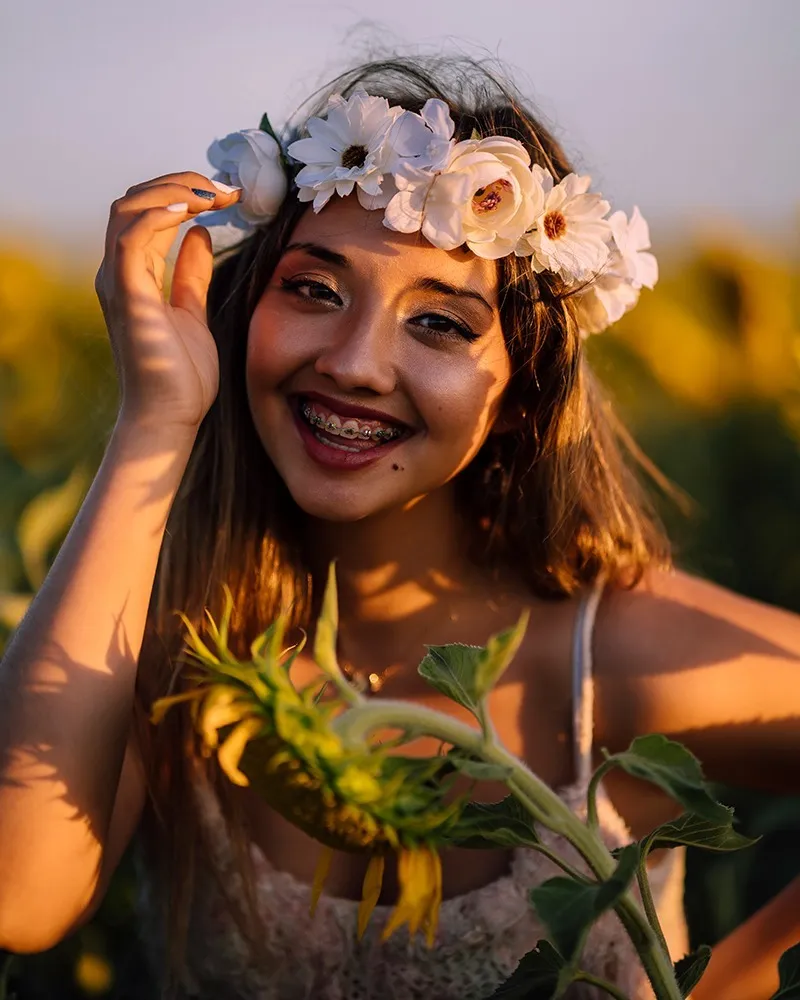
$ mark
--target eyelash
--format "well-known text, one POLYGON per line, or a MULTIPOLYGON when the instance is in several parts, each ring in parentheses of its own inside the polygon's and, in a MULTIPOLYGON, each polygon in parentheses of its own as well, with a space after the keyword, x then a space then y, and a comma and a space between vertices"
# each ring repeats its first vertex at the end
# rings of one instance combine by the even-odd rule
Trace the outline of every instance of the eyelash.
MULTIPOLYGON (((333 300, 328 298, 316 298, 309 294, 302 293, 299 289, 306 288, 322 289, 339 299, 338 294, 331 288, 323 282, 302 278, 280 278, 280 284, 282 290, 307 302, 328 304, 333 300)), ((456 333, 449 333, 426 326, 422 328, 432 336, 442 338, 459 337, 469 342, 474 342, 479 336, 466 325, 446 315, 432 312, 422 314, 414 319, 417 321, 432 318, 438 320, 444 320, 456 333)))

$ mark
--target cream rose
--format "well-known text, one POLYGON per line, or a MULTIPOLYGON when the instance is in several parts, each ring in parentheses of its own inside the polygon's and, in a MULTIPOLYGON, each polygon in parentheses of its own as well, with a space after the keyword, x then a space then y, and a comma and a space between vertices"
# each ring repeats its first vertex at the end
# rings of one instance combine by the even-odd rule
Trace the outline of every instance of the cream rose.
POLYGON ((506 137, 493 137, 482 140, 466 140, 453 145, 445 170, 432 174, 423 170, 400 167, 395 178, 399 190, 387 207, 385 221, 386 227, 405 232, 421 231, 430 242, 447 251, 465 244, 478 256, 494 260, 512 252, 523 233, 531 226, 542 199, 530 169, 530 157, 520 142, 506 137))
POLYGON ((219 172, 213 179, 243 188, 242 196, 237 208, 242 218, 247 222, 256 223, 266 222, 274 218, 286 195, 288 183, 286 174, 282 163, 280 146, 273 136, 260 129, 250 129, 229 134, 210 145, 207 156, 210 162, 219 172))

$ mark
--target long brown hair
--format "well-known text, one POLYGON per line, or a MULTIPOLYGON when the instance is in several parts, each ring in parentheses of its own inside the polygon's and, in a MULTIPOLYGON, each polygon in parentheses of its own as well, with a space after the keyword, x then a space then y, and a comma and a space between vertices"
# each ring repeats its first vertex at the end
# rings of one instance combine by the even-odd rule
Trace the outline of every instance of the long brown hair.
MULTIPOLYGON (((200 628, 205 608, 219 616, 223 581, 230 586, 237 604, 230 637, 233 651, 244 656, 250 641, 279 611, 291 608, 296 625, 308 622, 312 582, 303 550, 303 518, 262 446, 250 415, 245 384, 245 354, 249 321, 296 224, 308 206, 289 195, 275 220, 217 261, 209 296, 209 321, 220 356, 220 391, 202 426, 171 513, 160 557, 140 662, 137 695, 149 766, 151 795, 144 830, 153 863, 159 863, 169 885, 169 967, 177 975, 185 943, 195 869, 214 872, 216 863, 204 839, 190 788, 195 768, 203 768, 218 792, 236 855, 245 899, 230 899, 232 913, 251 941, 256 941, 257 914, 244 825, 213 763, 202 758, 185 716, 175 710, 155 732, 144 720, 150 703, 174 685, 183 632, 173 609, 180 609, 200 628)), ((513 562, 538 597, 554 600, 568 596, 603 573, 613 585, 631 585, 649 564, 669 561, 669 545, 631 466, 629 441, 607 405, 585 360, 569 294, 553 274, 533 275, 528 262, 511 256, 498 260, 501 320, 513 369, 504 403, 516 429, 492 436, 458 479, 456 495, 472 535, 465 540, 487 568, 513 562)), ((358 86, 415 112, 433 96, 449 103, 458 140, 474 134, 511 136, 524 144, 531 156, 558 180, 572 170, 560 146, 509 85, 472 60, 392 60, 366 64, 342 75, 298 112, 285 138, 298 136, 308 115, 320 112, 331 92, 350 93, 358 86)))

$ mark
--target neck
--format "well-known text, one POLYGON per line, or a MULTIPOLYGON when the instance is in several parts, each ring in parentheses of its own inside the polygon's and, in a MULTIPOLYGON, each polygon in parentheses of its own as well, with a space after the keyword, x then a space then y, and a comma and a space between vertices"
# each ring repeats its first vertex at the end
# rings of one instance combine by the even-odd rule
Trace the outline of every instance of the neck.
POLYGON ((456 511, 452 485, 448 485, 410 505, 355 522, 310 521, 307 537, 316 592, 319 596, 330 560, 336 559, 342 656, 358 667, 360 661, 375 663, 376 654, 385 664, 403 657, 409 644, 418 647, 426 638, 424 631, 435 624, 475 584, 476 571, 469 559, 469 532, 456 511))

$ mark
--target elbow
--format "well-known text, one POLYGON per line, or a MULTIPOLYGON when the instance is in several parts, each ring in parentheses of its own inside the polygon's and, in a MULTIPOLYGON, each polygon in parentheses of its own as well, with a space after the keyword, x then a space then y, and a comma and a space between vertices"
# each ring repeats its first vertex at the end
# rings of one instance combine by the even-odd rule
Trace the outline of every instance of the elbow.
POLYGON ((0 949, 19 955, 40 953, 47 951, 59 944, 85 923, 93 910, 87 907, 79 914, 55 913, 52 907, 46 907, 46 900, 29 901, 21 905, 19 899, 9 900, 0 898, 0 949))
POLYGON ((59 944, 68 934, 67 930, 40 923, 28 922, 21 924, 6 920, 5 915, 0 915, 0 949, 19 955, 33 954, 47 951, 59 944))

